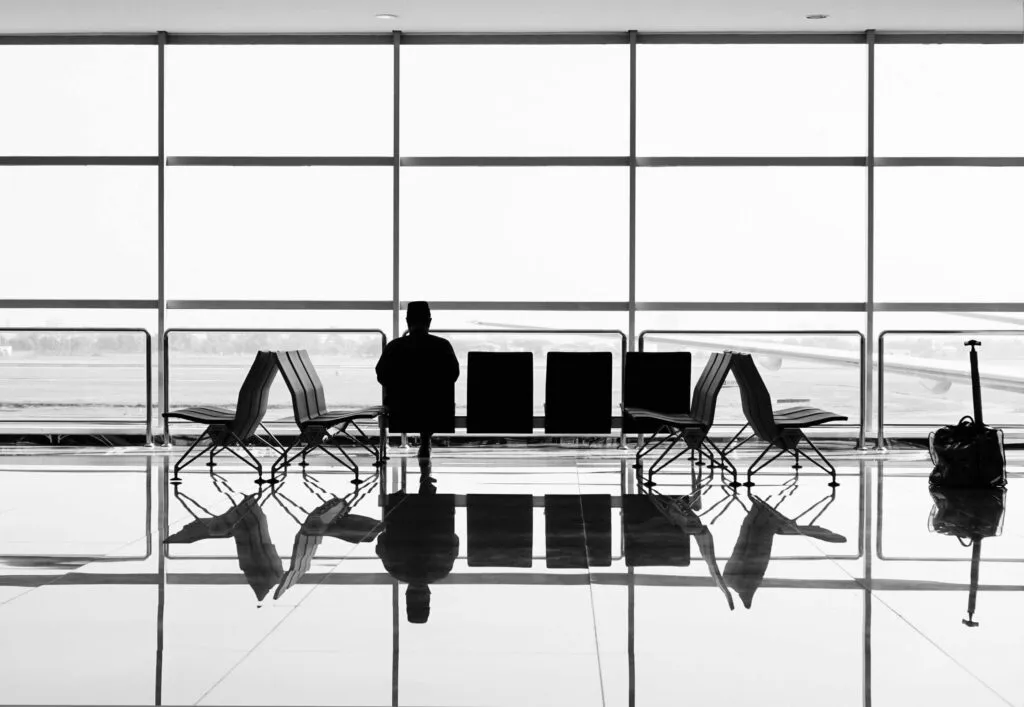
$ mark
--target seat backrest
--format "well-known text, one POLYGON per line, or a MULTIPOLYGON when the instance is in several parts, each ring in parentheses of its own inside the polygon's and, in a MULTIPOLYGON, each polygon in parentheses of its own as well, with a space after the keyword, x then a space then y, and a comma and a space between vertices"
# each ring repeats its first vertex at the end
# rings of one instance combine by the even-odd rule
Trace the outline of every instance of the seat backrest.
POLYGON ((322 414, 328 412, 322 381, 316 371, 307 351, 305 350, 298 350, 298 357, 303 369, 302 373, 305 377, 308 386, 312 391, 314 395, 314 403, 316 407, 317 414, 322 414))
POLYGON ((724 384, 730 369, 730 363, 734 354, 730 352, 714 352, 709 358, 694 388, 692 409, 691 416, 703 425, 706 429, 711 427, 714 421, 717 398, 724 384))
POLYGON ((238 394, 235 416, 230 428, 240 439, 245 440, 255 432, 267 411, 271 385, 276 377, 278 370, 274 351, 258 351, 238 394))
POLYGON ((743 353, 733 353, 731 367, 740 391, 743 412, 748 423, 756 435, 764 441, 772 441, 778 435, 778 429, 775 423, 770 394, 761 376, 751 355, 743 353))
POLYGON ((315 394, 308 383, 304 372, 305 370, 297 351, 281 351, 276 354, 278 366, 284 378, 292 399, 295 421, 300 427, 316 415, 315 394))

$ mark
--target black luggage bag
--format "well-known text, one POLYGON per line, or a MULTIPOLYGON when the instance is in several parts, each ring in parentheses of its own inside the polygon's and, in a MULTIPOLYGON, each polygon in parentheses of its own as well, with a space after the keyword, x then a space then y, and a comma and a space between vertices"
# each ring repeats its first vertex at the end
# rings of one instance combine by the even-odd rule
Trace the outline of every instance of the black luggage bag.
POLYGON ((1005 460, 1002 431, 983 424, 980 380, 976 347, 981 345, 979 341, 971 340, 964 344, 971 347, 970 358, 974 417, 966 416, 956 425, 939 428, 929 436, 929 448, 931 459, 935 466, 930 476, 929 483, 931 487, 954 488, 1001 488, 1006 484, 1005 460))

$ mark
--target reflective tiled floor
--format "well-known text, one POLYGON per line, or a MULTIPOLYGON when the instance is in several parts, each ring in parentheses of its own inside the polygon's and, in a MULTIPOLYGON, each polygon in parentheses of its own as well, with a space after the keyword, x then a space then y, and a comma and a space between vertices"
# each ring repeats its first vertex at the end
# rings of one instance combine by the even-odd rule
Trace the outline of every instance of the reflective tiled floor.
POLYGON ((0 457, 0 703, 491 705, 1024 705, 1024 511, 1013 500, 1021 458, 1011 460, 1008 497, 933 498, 926 485, 929 466, 920 454, 839 455, 840 487, 832 490, 822 474, 804 469, 797 480, 784 464, 757 475, 755 488, 734 490, 683 461, 658 475, 653 489, 637 483, 627 454, 606 450, 440 450, 427 468, 412 457, 395 456, 384 473, 355 486, 350 475, 313 464, 307 478, 294 471, 280 485, 259 488, 241 465, 221 464, 215 478, 200 470, 170 486, 166 454, 10 454, 0 457), (940 532, 960 527, 983 537, 973 601, 971 541, 940 532))

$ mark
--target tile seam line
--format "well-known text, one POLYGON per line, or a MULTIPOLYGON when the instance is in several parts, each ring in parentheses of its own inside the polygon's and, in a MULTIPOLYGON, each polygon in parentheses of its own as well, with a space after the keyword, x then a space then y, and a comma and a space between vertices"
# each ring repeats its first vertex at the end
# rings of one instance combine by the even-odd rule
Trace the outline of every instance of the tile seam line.
MULTIPOLYGON (((312 594, 316 589, 323 585, 327 578, 333 574, 338 567, 356 551, 358 544, 356 544, 343 558, 335 562, 330 571, 324 574, 320 581, 313 585, 308 593, 286 612, 284 616, 276 623, 250 648, 225 672, 196 699, 192 704, 199 705, 219 686, 225 681, 257 650, 273 635, 276 631, 312 594)), ((382 523, 390 513, 382 517, 382 523)), ((377 483, 382 483, 379 477, 377 483)))
POLYGON ((590 598, 590 605, 596 657, 602 706, 607 707, 607 702, 604 684, 605 675, 603 669, 597 620, 593 576, 591 569, 586 524, 583 506, 583 487, 581 481, 579 464, 580 458, 577 453, 575 466, 577 481, 577 489, 580 499, 580 509, 583 520, 582 524, 584 545, 587 559, 587 585, 590 598))

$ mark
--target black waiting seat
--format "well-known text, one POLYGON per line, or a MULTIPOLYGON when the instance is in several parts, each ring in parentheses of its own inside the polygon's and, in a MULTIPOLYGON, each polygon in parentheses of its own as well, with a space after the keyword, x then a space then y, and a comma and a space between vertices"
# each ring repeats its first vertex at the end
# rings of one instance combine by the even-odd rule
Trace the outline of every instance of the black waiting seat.
MULTIPOLYGON (((673 415, 690 414, 690 380, 691 356, 690 352, 630 352, 626 353, 623 389, 623 408, 640 409, 673 415)), ((625 433, 647 433, 656 432, 662 424, 651 418, 639 419, 627 414, 623 421, 625 433)))
POLYGON ((753 486, 752 475, 784 454, 793 454, 795 468, 799 469, 799 460, 803 458, 828 473, 831 478, 830 485, 837 485, 835 468, 806 436, 803 429, 835 421, 846 421, 848 417, 813 407, 793 407, 774 412, 769 392, 751 355, 744 353, 732 353, 731 369, 739 387, 743 412, 748 425, 753 433, 739 444, 742 444, 755 437, 769 444, 748 468, 746 486, 753 486), (816 453, 817 459, 811 457, 798 446, 802 440, 816 453), (779 451, 766 460, 763 459, 775 447, 779 451))
POLYGON ((533 430, 533 354, 529 352, 485 352, 471 351, 468 355, 467 394, 467 433, 530 434, 533 430))
POLYGON ((278 371, 276 353, 269 351, 259 351, 239 391, 235 410, 226 407, 200 406, 176 410, 164 414, 165 419, 177 418, 207 425, 204 431, 186 451, 174 466, 175 482, 178 472, 208 454, 211 474, 215 465, 214 456, 226 450, 260 473, 258 483, 262 483, 262 465, 249 447, 250 442, 258 438, 256 434, 261 427, 276 444, 276 440, 263 425, 262 421, 268 407, 270 389, 278 371), (241 448, 244 456, 233 449, 235 445, 241 448))
POLYGON ((545 391, 545 432, 549 434, 607 434, 611 432, 612 414, 612 352, 548 352, 545 391))
POLYGON ((701 460, 706 457, 713 467, 718 464, 731 472, 736 484, 736 469, 707 434, 713 424, 718 395, 728 375, 733 354, 729 352, 717 352, 712 354, 694 388, 692 410, 689 414, 671 414, 640 408, 624 407, 625 414, 638 420, 653 420, 659 424, 657 431, 638 446, 635 467, 640 473, 644 457, 658 450, 662 450, 648 470, 648 484, 653 485, 652 477, 688 451, 693 462, 695 452, 701 460), (673 454, 673 450, 682 441, 684 448, 673 454))
POLYGON ((375 466, 383 463, 382 453, 384 446, 374 447, 358 424, 359 420, 366 421, 381 418, 385 409, 381 406, 332 411, 327 408, 322 382, 305 350, 277 352, 277 362, 291 395, 295 420, 300 432, 298 438, 287 447, 272 468, 272 472, 284 469, 298 458, 304 472, 307 465, 306 458, 311 451, 320 450, 355 474, 354 483, 360 483, 358 465, 339 443, 341 437, 373 454, 375 466), (347 429, 352 426, 361 437, 355 436, 347 429))

